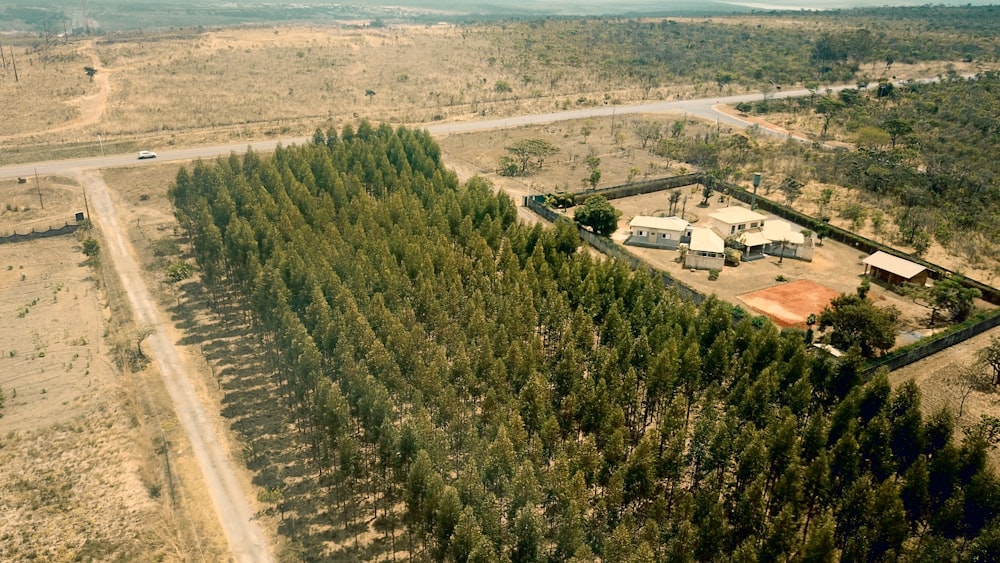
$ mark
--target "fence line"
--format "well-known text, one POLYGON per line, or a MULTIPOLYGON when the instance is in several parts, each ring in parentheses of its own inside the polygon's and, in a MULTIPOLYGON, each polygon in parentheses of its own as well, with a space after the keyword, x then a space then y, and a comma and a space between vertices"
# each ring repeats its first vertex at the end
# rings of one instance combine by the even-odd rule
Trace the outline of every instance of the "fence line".
POLYGON ((50 227, 43 231, 39 231, 33 228, 29 233, 20 234, 15 231, 12 235, 0 236, 0 244, 13 243, 50 237, 65 235, 75 232, 80 227, 80 223, 66 223, 61 227, 50 227))
MULTIPOLYGON (((919 264, 928 270, 932 279, 940 279, 944 277, 952 277, 958 280, 965 286, 979 289, 984 300, 994 305, 1000 305, 1000 290, 959 274, 941 266, 899 251, 893 248, 797 211, 757 195, 755 203, 757 207, 816 232, 823 228, 827 233, 826 238, 852 246, 867 254, 879 251, 919 264)), ((726 189, 728 194, 741 201, 749 204, 753 199, 753 195, 739 186, 717 181, 716 185, 726 189)))
POLYGON ((1000 309, 991 311, 989 315, 973 324, 953 332, 943 333, 939 336, 931 336, 921 340, 912 348, 907 348, 880 358, 876 358, 868 361, 864 369, 865 373, 870 375, 880 368, 884 367, 891 371, 904 367, 1000 325, 1000 309))
MULTIPOLYGON (((749 204, 753 202, 756 207, 815 231, 823 228, 827 233, 826 238, 852 246, 865 253, 881 251, 919 264, 929 270, 932 280, 950 276, 960 281, 964 286, 979 289, 984 300, 994 305, 1000 305, 1000 290, 964 276, 933 263, 901 252, 893 248, 812 217, 758 195, 753 194, 738 186, 710 178, 703 174, 695 173, 672 177, 655 179, 581 192, 577 194, 578 198, 593 195, 602 195, 608 200, 661 191, 688 185, 709 183, 740 201, 749 204)), ((911 364, 1000 325, 1000 308, 985 314, 982 319, 961 329, 925 338, 913 346, 866 362, 864 373, 870 374, 883 367, 893 371, 911 364)), ((581 237, 589 244, 605 254, 625 261, 634 269, 644 267, 658 275, 666 286, 676 288, 682 297, 700 303, 705 299, 705 295, 673 278, 668 273, 653 269, 641 259, 607 238, 598 236, 586 229, 578 228, 581 237)), ((524 197, 524 205, 550 222, 571 220, 555 212, 545 204, 545 196, 524 197)))
MULTIPOLYGON (((583 240, 604 254, 626 262, 633 269, 644 268, 659 278, 666 287, 674 288, 682 298, 687 299, 699 305, 706 298, 704 294, 672 277, 667 273, 650 267, 645 261, 629 252, 624 248, 605 237, 601 237, 582 227, 576 227, 583 240)), ((569 218, 555 212, 543 203, 544 197, 524 197, 524 205, 550 222, 562 221, 571 222, 569 218)))

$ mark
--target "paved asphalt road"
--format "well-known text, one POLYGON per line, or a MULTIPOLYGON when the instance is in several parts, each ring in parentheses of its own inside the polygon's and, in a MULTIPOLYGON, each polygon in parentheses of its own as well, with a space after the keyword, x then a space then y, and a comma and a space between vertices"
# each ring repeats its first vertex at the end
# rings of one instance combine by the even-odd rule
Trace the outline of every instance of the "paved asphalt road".
MULTIPOLYGON (((655 114, 659 113, 682 114, 738 127, 748 127, 751 123, 713 109, 718 104, 730 105, 745 101, 762 100, 762 94, 752 94, 673 101, 663 101, 614 106, 602 106, 565 111, 497 119, 447 123, 418 124, 436 137, 450 134, 492 130, 592 117, 607 117, 642 113, 655 114)), ((157 159, 137 160, 136 154, 116 155, 8 166, 0 168, 0 178, 32 177, 36 172, 40 175, 72 175, 78 170, 136 165, 151 162, 176 161, 188 161, 200 158, 206 159, 227 155, 233 152, 242 153, 248 146, 261 153, 270 152, 280 143, 285 146, 309 142, 311 137, 299 137, 273 141, 264 141, 242 144, 232 144, 160 151, 155 147, 148 147, 158 153, 157 159)), ((808 90, 775 91, 767 96, 774 99, 809 95, 808 90)), ((785 133, 763 129, 765 133, 780 135, 785 133)), ((836 91, 851 86, 835 86, 830 89, 836 91)))

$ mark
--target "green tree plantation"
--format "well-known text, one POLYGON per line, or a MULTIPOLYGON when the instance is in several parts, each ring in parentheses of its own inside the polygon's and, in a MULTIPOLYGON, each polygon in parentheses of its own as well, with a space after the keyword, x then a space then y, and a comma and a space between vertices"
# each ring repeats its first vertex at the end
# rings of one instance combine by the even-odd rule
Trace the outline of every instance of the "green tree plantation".
POLYGON ((548 229, 516 223, 514 204, 479 177, 462 184, 442 164, 438 148, 425 132, 362 124, 318 133, 311 144, 280 148, 268 159, 249 152, 180 170, 170 194, 216 308, 233 323, 248 320, 265 349, 273 399, 257 405, 287 419, 309 472, 282 476, 281 487, 318 507, 316 520, 280 529, 304 559, 412 559, 418 561, 831 561, 978 561, 1000 552, 1000 483, 985 459, 991 443, 982 435, 956 436, 950 414, 921 415, 919 390, 912 382, 891 390, 884 372, 862 379, 856 355, 838 363, 806 352, 801 338, 783 337, 775 327, 712 297, 698 307, 682 300, 646 273, 577 250, 579 241, 569 225, 548 229))

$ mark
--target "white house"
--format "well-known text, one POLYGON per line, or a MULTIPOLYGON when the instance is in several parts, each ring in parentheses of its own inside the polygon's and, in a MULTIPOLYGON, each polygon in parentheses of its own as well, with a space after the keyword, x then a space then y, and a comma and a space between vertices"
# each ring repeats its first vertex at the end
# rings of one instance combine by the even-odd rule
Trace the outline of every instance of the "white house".
POLYGON ((714 229, 716 233, 724 238, 735 236, 744 231, 764 228, 766 216, 744 207, 734 206, 720 209, 708 215, 709 222, 708 226, 714 229))
POLYGON ((676 249, 681 242, 688 242, 690 235, 690 226, 688 222, 678 217, 664 217, 636 216, 629 223, 630 234, 625 244, 629 245, 646 247, 676 249))
POLYGON ((812 238, 807 238, 790 223, 777 219, 769 219, 764 215, 743 207, 734 206, 721 209, 708 215, 710 225, 720 236, 737 240, 743 247, 743 260, 749 260, 762 257, 766 254, 781 255, 811 261, 813 254, 812 238))
POLYGON ((710 228, 691 227, 690 241, 687 254, 685 255, 684 268, 707 269, 723 269, 725 257, 724 240, 710 228))

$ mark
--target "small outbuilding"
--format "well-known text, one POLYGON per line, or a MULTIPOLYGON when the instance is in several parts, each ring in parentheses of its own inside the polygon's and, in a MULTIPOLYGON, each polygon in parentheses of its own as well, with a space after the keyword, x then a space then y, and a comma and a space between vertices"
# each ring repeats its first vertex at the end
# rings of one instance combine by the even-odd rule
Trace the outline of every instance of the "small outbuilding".
POLYGON ((897 285, 907 282, 922 286, 926 284, 928 276, 928 269, 918 264, 882 251, 878 251, 863 260, 865 267, 865 274, 875 279, 884 281, 891 285, 897 285))
POLYGON ((796 231, 790 223, 780 220, 771 220, 762 228, 762 233, 767 242, 763 252, 774 255, 794 258, 811 262, 813 255, 813 246, 811 237, 806 237, 802 231, 796 231))
POLYGON ((629 223, 630 235, 624 244, 643 247, 677 249, 680 243, 690 241, 690 224, 685 220, 674 216, 668 217, 636 216, 629 223))
POLYGON ((698 269, 723 269, 725 258, 725 247, 723 239, 712 230, 707 228, 691 228, 691 236, 688 251, 684 259, 684 267, 698 269))

